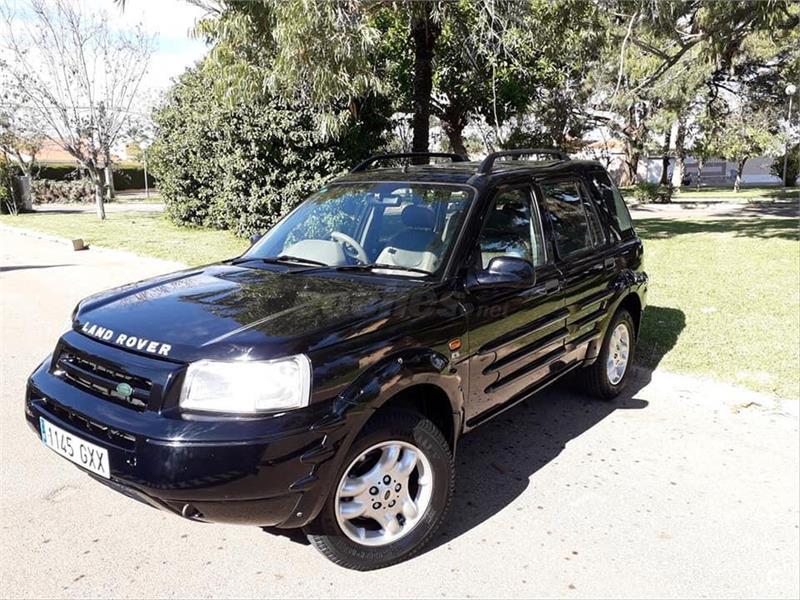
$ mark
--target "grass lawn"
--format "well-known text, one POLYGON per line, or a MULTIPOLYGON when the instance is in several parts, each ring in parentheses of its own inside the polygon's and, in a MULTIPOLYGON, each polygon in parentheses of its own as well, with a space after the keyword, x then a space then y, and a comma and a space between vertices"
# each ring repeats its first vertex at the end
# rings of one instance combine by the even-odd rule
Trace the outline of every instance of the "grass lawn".
MULTIPOLYGON (((672 371, 705 375, 790 399, 800 396, 800 251, 798 219, 756 218, 723 218, 699 220, 645 219, 635 222, 646 248, 646 268, 651 281, 638 358, 639 363, 652 368, 659 366, 672 371)), ((197 265, 240 254, 249 244, 227 232, 175 227, 159 213, 109 213, 106 222, 99 222, 93 214, 30 214, 17 217, 0 216, 1 224, 24 227, 68 238, 82 237, 89 244, 116 248, 197 265)))
MULTIPOLYGON (((694 202, 739 202, 772 201, 783 199, 800 199, 800 187, 789 188, 784 192, 780 185, 742 187, 738 193, 734 192, 732 185, 722 186, 711 186, 701 187, 698 191, 692 185, 682 188, 681 192, 673 196, 673 202, 689 201, 694 202)), ((633 186, 621 188, 624 197, 630 202, 635 200, 635 190, 633 186)))
POLYGON ((127 250, 132 252, 186 263, 193 266, 239 255, 248 247, 249 243, 228 232, 196 228, 178 227, 168 221, 162 213, 136 212, 108 213, 105 221, 98 220, 94 213, 74 213, 70 214, 41 212, 20 215, 16 217, 5 215, 0 216, 0 224, 33 229, 45 233, 70 239, 81 238, 90 245, 127 250))
POLYGON ((701 374, 786 398, 798 398, 800 394, 800 254, 798 219, 730 219, 688 220, 646 219, 636 221, 637 229, 645 244, 645 265, 651 280, 640 345, 639 362, 650 367, 660 366, 672 371, 701 374))

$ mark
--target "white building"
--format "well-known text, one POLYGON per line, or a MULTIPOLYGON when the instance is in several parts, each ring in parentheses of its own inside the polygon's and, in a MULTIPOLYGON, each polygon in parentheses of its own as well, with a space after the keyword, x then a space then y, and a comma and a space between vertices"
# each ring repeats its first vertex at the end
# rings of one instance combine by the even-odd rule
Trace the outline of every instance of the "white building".
MULTIPOLYGON (((601 161, 613 175, 618 175, 624 160, 623 144, 618 140, 613 139, 606 141, 596 141, 589 144, 574 157, 601 161)), ((748 159, 743 170, 743 185, 758 185, 781 184, 780 178, 770 174, 770 166, 775 158, 759 156, 748 159)), ((715 158, 706 160, 703 168, 702 181, 703 185, 733 185, 736 175, 736 162, 715 158)), ((640 158, 637 172, 640 180, 655 183, 660 182, 663 165, 661 156, 649 156, 640 158)), ((698 170, 697 160, 689 155, 686 160, 686 174, 690 180, 691 184, 695 184, 698 170)), ((670 178, 675 159, 670 159, 668 174, 670 178)))

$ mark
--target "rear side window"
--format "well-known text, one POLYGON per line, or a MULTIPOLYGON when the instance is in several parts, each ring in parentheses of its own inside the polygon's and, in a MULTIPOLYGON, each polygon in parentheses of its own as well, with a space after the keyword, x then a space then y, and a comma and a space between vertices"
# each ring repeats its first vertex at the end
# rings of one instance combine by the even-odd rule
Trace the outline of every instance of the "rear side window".
POLYGON ((627 237, 625 233, 632 233, 633 229, 631 217, 622 195, 618 189, 613 183, 605 172, 598 171, 589 174, 588 179, 602 201, 602 209, 608 212, 612 223, 614 225, 621 237, 627 237))
POLYGON ((544 200, 553 229, 555 241, 559 256, 564 259, 605 242, 605 234, 601 226, 599 219, 590 202, 581 191, 581 187, 577 182, 571 181, 543 183, 544 200))

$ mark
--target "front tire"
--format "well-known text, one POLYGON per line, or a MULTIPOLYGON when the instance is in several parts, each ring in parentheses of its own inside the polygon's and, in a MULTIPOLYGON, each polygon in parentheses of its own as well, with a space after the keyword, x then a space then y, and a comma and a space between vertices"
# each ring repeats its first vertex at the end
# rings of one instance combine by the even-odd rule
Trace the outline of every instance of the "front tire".
POLYGON ((454 466, 450 448, 441 432, 431 421, 416 413, 403 410, 387 410, 374 416, 359 435, 351 448, 321 513, 308 529, 308 538, 312 545, 331 561, 344 567, 363 571, 381 568, 409 559, 420 551, 431 538, 443 519, 450 502, 454 486, 454 466))
POLYGON ((596 361, 584 370, 584 383, 587 392, 601 400, 611 400, 620 394, 625 387, 630 377, 636 347, 635 326, 629 311, 620 308, 614 315, 604 338, 600 353, 596 361))

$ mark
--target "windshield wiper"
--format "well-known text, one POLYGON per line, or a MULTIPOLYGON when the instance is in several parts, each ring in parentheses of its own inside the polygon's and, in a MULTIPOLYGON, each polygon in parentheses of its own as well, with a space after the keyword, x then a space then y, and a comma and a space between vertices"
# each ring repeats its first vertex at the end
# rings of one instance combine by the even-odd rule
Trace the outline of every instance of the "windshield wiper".
POLYGON ((259 261, 270 264, 279 264, 294 263, 305 264, 323 267, 328 267, 328 264, 317 260, 283 254, 271 257, 241 257, 233 260, 231 264, 237 264, 248 261, 259 261))
POLYGON ((432 273, 426 270, 417 268, 391 264, 381 263, 365 263, 363 264, 334 266, 332 268, 338 271, 345 271, 378 270, 394 270, 418 273, 428 276, 432 275, 432 273))
POLYGON ((283 254, 273 257, 267 257, 260 259, 264 262, 277 263, 292 262, 296 263, 309 264, 317 266, 329 266, 328 263, 312 259, 283 254))

